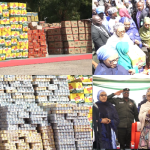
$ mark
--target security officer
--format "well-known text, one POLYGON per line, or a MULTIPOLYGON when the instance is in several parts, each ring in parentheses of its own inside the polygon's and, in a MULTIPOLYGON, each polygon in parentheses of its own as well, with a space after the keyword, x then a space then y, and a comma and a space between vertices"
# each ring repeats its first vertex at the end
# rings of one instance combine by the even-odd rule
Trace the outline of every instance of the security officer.
POLYGON ((130 99, 129 98, 129 93, 130 89, 126 88, 124 89, 119 91, 115 93, 113 93, 107 97, 107 101, 108 101, 115 105, 117 111, 119 116, 120 121, 118 127, 118 140, 120 144, 120 148, 130 148, 131 136, 131 128, 133 121, 134 123, 134 118, 136 121, 140 121, 138 119, 138 110, 134 101, 130 99), (123 93, 123 98, 112 98, 116 95, 121 95, 119 94, 123 93))

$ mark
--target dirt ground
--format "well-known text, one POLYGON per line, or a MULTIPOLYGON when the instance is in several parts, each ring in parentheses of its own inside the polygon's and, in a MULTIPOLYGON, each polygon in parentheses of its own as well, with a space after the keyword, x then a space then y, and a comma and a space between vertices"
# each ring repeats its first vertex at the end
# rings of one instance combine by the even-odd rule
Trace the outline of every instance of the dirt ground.
POLYGON ((52 63, 39 64, 31 65, 20 66, 10 67, 0 68, 0 74, 3 75, 49 75, 47 74, 52 75, 92 75, 92 60, 77 60, 75 61, 58 62, 52 63))

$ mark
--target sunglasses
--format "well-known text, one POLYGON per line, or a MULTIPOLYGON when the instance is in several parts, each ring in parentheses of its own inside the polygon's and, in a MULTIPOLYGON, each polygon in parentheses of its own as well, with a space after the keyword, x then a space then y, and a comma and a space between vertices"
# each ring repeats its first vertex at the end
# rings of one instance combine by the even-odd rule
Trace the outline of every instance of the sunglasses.
POLYGON ((115 63, 113 62, 118 62, 118 61, 120 57, 117 58, 111 61, 108 62, 111 64, 115 63))
POLYGON ((108 96, 105 94, 101 94, 103 95, 100 95, 101 97, 106 96, 104 97, 108 96))
POLYGON ((129 94, 129 92, 122 92, 125 94, 129 94))

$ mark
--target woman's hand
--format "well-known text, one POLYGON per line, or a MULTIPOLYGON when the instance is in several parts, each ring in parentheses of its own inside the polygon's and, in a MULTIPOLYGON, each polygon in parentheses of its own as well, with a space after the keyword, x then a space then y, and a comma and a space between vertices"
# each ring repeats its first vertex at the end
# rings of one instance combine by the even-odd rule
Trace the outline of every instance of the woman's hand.
POLYGON ((138 45, 141 43, 137 40, 135 40, 134 43, 138 45))
POLYGON ((110 119, 106 118, 102 118, 102 119, 101 123, 106 124, 108 124, 112 121, 110 119))
POLYGON ((131 74, 129 75, 134 75, 135 74, 135 70, 134 69, 130 69, 127 71, 131 74))

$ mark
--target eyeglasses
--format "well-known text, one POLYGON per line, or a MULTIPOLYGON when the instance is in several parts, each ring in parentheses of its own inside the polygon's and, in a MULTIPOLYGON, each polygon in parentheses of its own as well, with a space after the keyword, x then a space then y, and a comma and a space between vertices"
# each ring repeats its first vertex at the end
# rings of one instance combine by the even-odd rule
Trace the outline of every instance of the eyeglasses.
POLYGON ((147 95, 147 97, 150 97, 150 95, 147 95))
POLYGON ((145 24, 145 26, 150 26, 150 24, 145 24))
POLYGON ((119 33, 125 33, 125 30, 121 30, 123 31, 116 31, 119 33))
POLYGON ((102 98, 103 96, 107 97, 107 95, 105 94, 100 95, 102 98))
POLYGON ((125 27, 130 27, 130 24, 124 24, 125 27))
POLYGON ((122 92, 125 94, 129 94, 129 92, 122 92))
POLYGON ((118 61, 120 57, 117 58, 108 62, 111 64, 115 63, 113 62, 118 62, 118 61))

